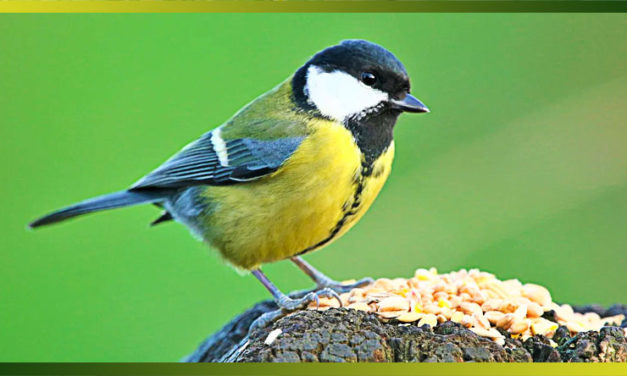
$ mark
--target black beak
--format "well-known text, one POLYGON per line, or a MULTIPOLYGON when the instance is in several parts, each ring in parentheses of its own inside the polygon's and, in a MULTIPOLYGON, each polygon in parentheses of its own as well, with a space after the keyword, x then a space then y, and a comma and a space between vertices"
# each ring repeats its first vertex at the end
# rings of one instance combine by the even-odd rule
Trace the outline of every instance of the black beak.
POLYGON ((406 112, 421 113, 426 113, 430 112, 428 108, 419 100, 413 96, 408 94, 402 99, 391 99, 390 102, 392 108, 406 112))

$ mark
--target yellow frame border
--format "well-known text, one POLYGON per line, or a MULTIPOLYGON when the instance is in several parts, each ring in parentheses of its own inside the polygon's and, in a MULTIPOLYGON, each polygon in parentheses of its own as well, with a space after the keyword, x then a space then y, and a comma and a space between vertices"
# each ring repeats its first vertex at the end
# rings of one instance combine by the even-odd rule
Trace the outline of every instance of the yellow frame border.
POLYGON ((573 1, 565 0, 540 1, 532 0, 523 1, 485 0, 397 0, 358 0, 354 1, 338 0, 168 0, 58 0, 0 0, 0 13, 151 13, 234 12, 357 12, 363 13, 374 12, 627 12, 627 1, 612 1, 590 0, 573 1))
MULTIPOLYGON (((447 1, 417 0, 383 1, 379 0, 334 1, 310 0, 99 0, 0 0, 0 13, 192 13, 253 12, 264 13, 287 12, 355 12, 363 13, 380 12, 627 12, 627 1, 608 1, 586 0, 579 1, 559 0, 548 1, 456 0, 447 1)), ((295 364, 283 365, 261 364, 193 364, 159 363, 0 363, 0 375, 49 375, 53 374, 76 375, 249 375, 286 375, 313 376, 338 374, 344 376, 392 375, 487 376, 524 376, 532 374, 559 376, 579 376, 588 375, 611 376, 627 376, 627 364, 566 364, 562 363, 508 364, 499 363, 483 364, 318 364, 295 364)))

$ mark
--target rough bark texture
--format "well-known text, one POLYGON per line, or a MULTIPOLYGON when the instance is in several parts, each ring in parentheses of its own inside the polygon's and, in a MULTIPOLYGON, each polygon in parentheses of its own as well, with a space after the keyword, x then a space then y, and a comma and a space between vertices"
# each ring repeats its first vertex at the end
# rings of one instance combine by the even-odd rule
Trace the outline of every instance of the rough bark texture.
MULTIPOLYGON (((184 360, 190 362, 462 362, 466 361, 483 362, 627 362, 627 341, 621 328, 605 327, 598 332, 584 332, 571 337, 565 327, 560 327, 553 339, 559 345, 556 349, 550 345, 548 339, 542 336, 534 336, 523 342, 511 338, 504 332, 507 338, 504 347, 477 335, 458 324, 451 322, 442 323, 432 329, 428 326, 419 327, 415 324, 403 324, 395 321, 383 322, 374 314, 348 309, 330 309, 326 311, 299 311, 278 319, 266 327, 247 332, 250 324, 263 313, 277 309, 272 301, 264 301, 235 318, 218 332, 211 336, 191 355, 184 360), (269 334, 278 328, 282 332, 273 342, 265 344, 269 334)), ((627 305, 616 305, 607 310, 597 306, 577 307, 580 312, 594 311, 602 315, 613 315, 627 312, 627 305)), ((627 327, 627 319, 621 325, 627 327)))

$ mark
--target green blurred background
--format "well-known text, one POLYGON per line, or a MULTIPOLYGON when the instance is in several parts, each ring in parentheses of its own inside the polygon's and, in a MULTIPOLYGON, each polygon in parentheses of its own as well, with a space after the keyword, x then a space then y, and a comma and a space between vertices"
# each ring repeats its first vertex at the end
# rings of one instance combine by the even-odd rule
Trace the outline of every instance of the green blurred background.
MULTIPOLYGON (((548 285, 556 301, 578 304, 627 302, 625 283, 627 232, 627 15, 541 14, 167 14, 157 15, 0 15, 0 127, 1 184, 0 361, 176 361, 191 351, 204 338, 246 308, 269 295, 251 275, 242 276, 223 263, 218 256, 175 223, 149 228, 147 224, 159 214, 152 206, 144 206, 95 215, 37 231, 26 231, 25 223, 46 212, 91 196, 125 188, 194 138, 224 121, 243 105, 287 77, 313 53, 345 38, 364 38, 384 45, 403 61, 413 80, 413 93, 432 109, 431 115, 402 116, 396 129, 397 157, 390 180, 368 214, 350 233, 308 260, 336 279, 411 276, 416 267, 436 267, 441 271, 477 267, 504 277, 548 285)), ((312 286, 288 261, 266 266, 267 275, 285 291, 312 286)))

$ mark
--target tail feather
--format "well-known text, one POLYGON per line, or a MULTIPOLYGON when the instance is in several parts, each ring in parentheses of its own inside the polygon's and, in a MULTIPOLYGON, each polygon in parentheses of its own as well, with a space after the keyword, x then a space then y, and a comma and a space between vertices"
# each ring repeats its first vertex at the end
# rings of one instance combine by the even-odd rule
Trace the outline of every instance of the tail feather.
POLYGON ((59 210, 40 218, 29 224, 30 229, 58 222, 77 216, 92 212, 128 206, 145 203, 152 203, 164 200, 164 192, 128 191, 121 191, 104 195, 89 199, 59 210))

